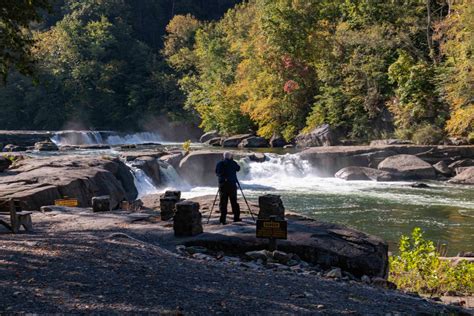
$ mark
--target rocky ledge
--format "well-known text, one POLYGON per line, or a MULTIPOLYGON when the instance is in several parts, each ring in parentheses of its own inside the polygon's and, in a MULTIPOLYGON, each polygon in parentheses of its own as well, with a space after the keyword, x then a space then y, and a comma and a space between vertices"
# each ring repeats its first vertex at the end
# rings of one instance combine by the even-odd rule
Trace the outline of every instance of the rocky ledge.
POLYGON ((25 158, 17 161, 0 175, 0 200, 15 199, 21 200, 25 210, 38 210, 41 206, 54 204, 54 200, 66 197, 73 197, 78 199, 81 206, 90 206, 92 197, 102 195, 110 195, 112 208, 116 207, 122 199, 133 200, 137 197, 137 191, 135 187, 133 177, 126 165, 118 159, 102 157, 66 156, 38 158, 25 158))

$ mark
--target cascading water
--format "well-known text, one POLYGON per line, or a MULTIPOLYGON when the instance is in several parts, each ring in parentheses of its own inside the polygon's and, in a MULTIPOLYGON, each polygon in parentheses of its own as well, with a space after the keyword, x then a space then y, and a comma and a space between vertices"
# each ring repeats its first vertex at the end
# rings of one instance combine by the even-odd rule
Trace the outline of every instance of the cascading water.
POLYGON ((155 143, 159 143, 162 141, 161 137, 158 133, 150 132, 145 132, 130 134, 123 134, 107 131, 63 131, 55 133, 51 139, 57 146, 76 145, 117 145, 136 144, 155 143))
POLYGON ((163 186, 169 189, 181 190, 182 191, 187 191, 191 190, 191 186, 181 177, 173 166, 167 163, 162 161, 158 161, 160 168, 160 173, 162 180, 163 186))
POLYGON ((158 192, 158 188, 154 186, 153 180, 141 169, 131 164, 127 163, 128 167, 129 167, 134 179, 134 183, 136 188, 138 192, 138 197, 139 199, 144 196, 147 195, 154 194, 158 192))

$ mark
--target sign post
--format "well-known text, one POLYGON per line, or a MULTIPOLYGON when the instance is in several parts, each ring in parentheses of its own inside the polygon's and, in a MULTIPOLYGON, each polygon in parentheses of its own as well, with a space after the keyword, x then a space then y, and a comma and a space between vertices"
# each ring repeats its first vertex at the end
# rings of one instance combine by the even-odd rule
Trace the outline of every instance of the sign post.
POLYGON ((278 220, 276 216, 270 216, 269 219, 257 219, 256 238, 269 238, 269 250, 273 251, 277 249, 277 239, 287 239, 287 221, 283 220, 278 220))

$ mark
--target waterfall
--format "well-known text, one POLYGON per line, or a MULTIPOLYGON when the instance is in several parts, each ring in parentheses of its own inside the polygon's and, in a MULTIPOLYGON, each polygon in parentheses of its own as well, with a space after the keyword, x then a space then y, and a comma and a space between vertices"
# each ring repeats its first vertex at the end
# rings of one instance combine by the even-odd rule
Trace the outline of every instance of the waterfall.
POLYGON ((136 198, 140 198, 146 195, 158 193, 158 188, 153 184, 153 180, 141 169, 137 167, 130 163, 126 163, 129 168, 132 175, 134 179, 134 183, 136 188, 138 192, 138 197, 136 198))
POLYGON ((158 133, 152 132, 144 132, 129 134, 125 134, 107 131, 61 131, 55 133, 51 138, 52 142, 59 146, 72 145, 119 145, 134 144, 157 143, 162 141, 161 137, 158 133))
POLYGON ((187 191, 191 189, 191 186, 181 177, 173 166, 165 162, 158 160, 160 168, 160 173, 162 180, 163 185, 168 188, 178 190, 187 191))

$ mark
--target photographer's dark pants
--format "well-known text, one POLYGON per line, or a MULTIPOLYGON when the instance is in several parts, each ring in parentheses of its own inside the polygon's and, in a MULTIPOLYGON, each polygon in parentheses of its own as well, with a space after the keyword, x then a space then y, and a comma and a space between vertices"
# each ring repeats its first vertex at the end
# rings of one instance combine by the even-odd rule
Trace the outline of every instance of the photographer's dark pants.
POLYGON ((228 200, 230 200, 233 216, 234 214, 234 221, 240 221, 240 209, 239 205, 237 201, 237 185, 233 183, 226 182, 219 185, 220 203, 219 202, 220 216, 220 222, 225 224, 227 215, 227 208, 228 200))

